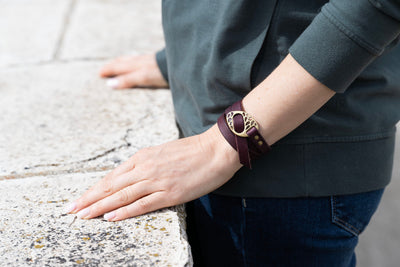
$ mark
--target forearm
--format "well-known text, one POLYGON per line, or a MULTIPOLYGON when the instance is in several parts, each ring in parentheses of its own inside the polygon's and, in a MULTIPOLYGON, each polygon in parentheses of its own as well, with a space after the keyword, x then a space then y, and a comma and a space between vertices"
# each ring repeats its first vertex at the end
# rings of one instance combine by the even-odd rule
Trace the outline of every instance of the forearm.
POLYGON ((369 64, 386 50, 400 35, 400 0, 380 0, 376 1, 362 0, 357 1, 331 0, 321 10, 314 20, 294 43, 289 50, 289 54, 283 62, 258 86, 249 93, 243 100, 243 108, 258 121, 261 127, 260 131, 268 143, 271 145, 292 131, 313 114, 337 92, 343 93, 354 80, 369 64))
POLYGON ((336 93, 321 83, 312 76, 289 54, 281 64, 260 84, 249 93, 243 100, 243 106, 246 112, 250 114, 259 124, 261 133, 269 145, 271 145, 288 134, 302 123, 313 114, 336 93))

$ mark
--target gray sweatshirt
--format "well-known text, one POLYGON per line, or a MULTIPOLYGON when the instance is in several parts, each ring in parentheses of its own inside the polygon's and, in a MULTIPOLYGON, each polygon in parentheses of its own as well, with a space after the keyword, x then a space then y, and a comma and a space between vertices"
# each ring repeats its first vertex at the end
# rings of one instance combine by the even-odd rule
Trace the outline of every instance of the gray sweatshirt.
POLYGON ((157 53, 157 62, 171 89, 177 122, 184 136, 202 133, 214 124, 224 109, 243 97, 269 75, 289 53, 315 78, 338 93, 319 110, 296 129, 273 145, 271 152, 254 162, 252 170, 241 168, 231 180, 214 192, 223 195, 254 197, 279 197, 322 196, 363 192, 385 187, 389 183, 392 171, 396 125, 400 118, 400 46, 396 45, 400 37, 400 0, 333 0, 328 3, 324 0, 199 0, 163 0, 163 25, 166 44, 165 49, 157 53))

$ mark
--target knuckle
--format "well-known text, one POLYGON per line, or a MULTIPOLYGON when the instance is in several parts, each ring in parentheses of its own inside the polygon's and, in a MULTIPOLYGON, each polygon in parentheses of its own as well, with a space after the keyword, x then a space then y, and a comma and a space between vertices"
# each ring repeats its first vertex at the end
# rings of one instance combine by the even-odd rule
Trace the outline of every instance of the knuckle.
POLYGON ((138 152, 137 151, 133 157, 135 158, 137 162, 141 162, 145 160, 148 156, 149 152, 149 148, 144 148, 140 149, 138 152))
POLYGON ((113 182, 112 184, 111 179, 104 179, 102 184, 101 186, 101 190, 102 190, 104 194, 108 195, 112 193, 113 191, 113 182))
POLYGON ((136 161, 135 155, 132 156, 121 165, 127 165, 129 169, 133 169, 136 161))
POLYGON ((131 198, 131 194, 129 189, 125 188, 121 190, 118 193, 117 197, 117 201, 120 203, 125 203, 129 202, 129 201, 131 198))
POLYGON ((106 174, 106 175, 103 179, 104 181, 108 180, 109 181, 113 179, 116 175, 116 174, 118 167, 116 168, 110 172, 106 174))
POLYGON ((119 88, 123 88, 127 87, 129 83, 126 77, 125 76, 121 76, 120 78, 119 76, 119 81, 118 86, 119 88))
POLYGON ((143 180, 146 176, 146 171, 143 169, 141 164, 135 166, 134 172, 130 177, 129 181, 134 182, 138 181, 139 180, 143 180))
POLYGON ((142 157, 143 159, 143 155, 144 153, 142 148, 141 150, 137 151, 132 157, 136 162, 141 161, 142 157))
POLYGON ((138 153, 137 151, 136 153, 135 153, 125 162, 123 163, 126 164, 127 164, 133 167, 136 165, 139 160, 138 153))
POLYGON ((115 66, 115 62, 112 62, 108 64, 104 67, 104 70, 111 74, 114 74, 116 71, 114 64, 115 66))
POLYGON ((140 213, 144 213, 148 211, 149 211, 150 206, 150 202, 148 200, 144 199, 141 199, 137 201, 138 212, 140 213))
POLYGON ((98 204, 94 205, 90 208, 91 212, 92 215, 97 216, 101 214, 102 214, 104 209, 102 204, 98 204))
POLYGON ((146 161, 139 164, 135 167, 135 174, 133 178, 137 178, 141 180, 141 181, 146 180, 151 183, 153 183, 159 180, 159 178, 153 165, 153 163, 146 161))
POLYGON ((171 206, 175 205, 179 203, 181 199, 181 196, 177 193, 179 192, 175 192, 175 193, 170 194, 168 198, 166 198, 166 200, 169 206, 171 206))
POLYGON ((128 208, 126 207, 121 207, 118 211, 118 216, 119 218, 123 218, 123 219, 131 217, 129 214, 128 208))
POLYGON ((172 187, 171 180, 169 179, 158 178, 156 182, 157 182, 157 186, 162 190, 168 192, 172 191, 172 187))
POLYGON ((144 73, 140 76, 139 81, 142 85, 145 85, 150 84, 150 76, 149 78, 148 74, 144 73))

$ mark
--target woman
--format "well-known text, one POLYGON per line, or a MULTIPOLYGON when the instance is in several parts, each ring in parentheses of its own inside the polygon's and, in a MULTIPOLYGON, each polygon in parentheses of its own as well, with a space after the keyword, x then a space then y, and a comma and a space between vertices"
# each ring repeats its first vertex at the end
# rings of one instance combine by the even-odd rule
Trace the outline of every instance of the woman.
POLYGON ((171 87, 177 121, 183 138, 162 145, 141 150, 109 174, 66 209, 81 218, 88 219, 103 215, 108 221, 118 221, 165 207, 187 202, 188 232, 196 266, 355 266, 354 247, 377 207, 384 188, 390 181, 393 159, 395 128, 400 116, 400 47, 396 46, 400 32, 400 2, 396 0, 359 0, 355 1, 333 0, 328 3, 324 0, 179 1, 163 0, 163 20, 166 48, 155 55, 134 57, 117 60, 104 67, 101 73, 102 77, 114 77, 107 83, 117 89, 139 86, 171 87), (243 130, 246 121, 253 123, 243 130))

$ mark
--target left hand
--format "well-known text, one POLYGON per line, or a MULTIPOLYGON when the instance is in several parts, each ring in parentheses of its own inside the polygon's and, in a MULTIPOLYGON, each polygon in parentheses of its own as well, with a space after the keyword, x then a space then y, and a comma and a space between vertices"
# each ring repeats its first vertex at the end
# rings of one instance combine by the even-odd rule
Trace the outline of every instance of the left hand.
POLYGON ((97 217, 104 214, 104 218, 110 221, 117 221, 144 214, 159 209, 184 203, 202 196, 216 189, 228 181, 241 166, 238 159, 237 153, 227 142, 215 124, 212 128, 202 134, 166 143, 158 146, 142 149, 106 176, 68 207, 67 212, 77 213, 78 218, 88 219, 97 217))

